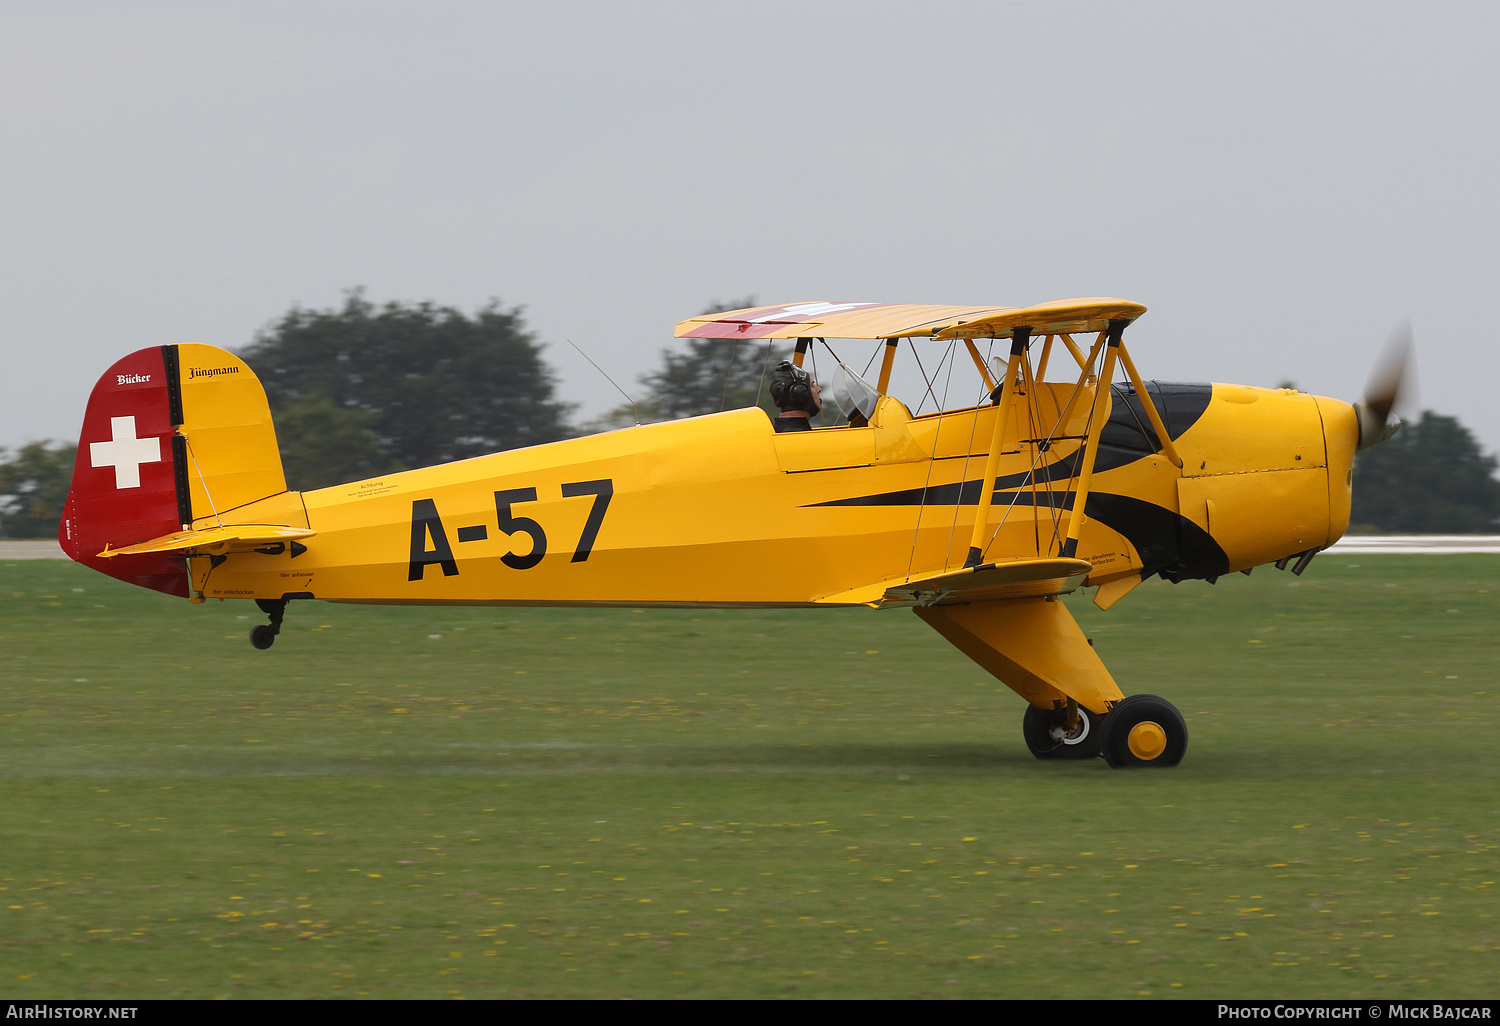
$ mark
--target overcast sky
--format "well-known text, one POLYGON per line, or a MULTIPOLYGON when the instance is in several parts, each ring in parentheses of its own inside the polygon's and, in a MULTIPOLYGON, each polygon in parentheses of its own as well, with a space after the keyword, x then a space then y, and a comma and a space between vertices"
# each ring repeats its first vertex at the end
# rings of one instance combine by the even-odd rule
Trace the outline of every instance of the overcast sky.
POLYGON ((239 348, 290 306, 333 307, 353 285, 375 300, 520 305, 582 418, 617 404, 619 395, 563 341, 571 337, 628 388, 671 342, 672 324, 720 298, 1020 305, 1070 296, 1124 296, 1151 308, 1128 336, 1146 378, 1280 384, 1354 400, 1381 344, 1403 317, 1415 325, 1424 406, 1461 417, 1491 450, 1500 449, 1495 316, 1500 247, 1497 187, 1500 7, 1491 3, 942 3, 574 3, 426 2, 9 3, 0 14, 0 447, 76 435, 91 385, 116 358, 143 346, 192 341, 239 348))

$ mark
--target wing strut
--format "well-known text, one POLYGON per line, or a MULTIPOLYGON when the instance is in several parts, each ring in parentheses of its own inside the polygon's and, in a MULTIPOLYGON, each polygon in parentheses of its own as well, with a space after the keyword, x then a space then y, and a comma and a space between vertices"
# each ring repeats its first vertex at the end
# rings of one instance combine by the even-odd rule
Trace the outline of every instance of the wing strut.
POLYGON ((895 356, 900 339, 894 337, 885 339, 885 348, 877 386, 877 391, 883 396, 887 394, 895 356))
POLYGON ((1163 423, 1160 414, 1145 387, 1125 347, 1121 343, 1118 347, 1120 361, 1123 365, 1155 431, 1163 452, 1174 465, 1182 469, 1183 461, 1163 423))
POLYGON ((1053 345, 1054 340, 1056 336, 1048 333, 1045 337, 1043 349, 1034 374, 1035 381, 1045 381, 1045 375, 1053 345))
POLYGON ((1060 555, 1071 559, 1076 553, 1097 454, 1099 440, 1106 417, 1105 405, 1109 402, 1112 376, 1124 329, 1130 321, 1111 319, 1106 330, 1106 346, 1102 368, 1097 379, 1085 451, 1080 468, 1080 474, 1070 513, 1068 531, 1060 555))
MULTIPOLYGON (((1111 386, 1117 362, 1121 363, 1155 431, 1163 453, 1179 470, 1184 464, 1158 410, 1123 344, 1123 333, 1134 317, 1111 317, 1086 359, 1066 333, 1047 333, 1042 359, 1047 360, 1054 338, 1060 336, 1081 367, 1080 388, 1090 376, 1089 372, 1103 347, 1103 358, 1092 395, 1086 440, 1077 471, 1078 477, 1069 513, 1067 532, 1058 554, 1063 558, 1075 558, 1103 430, 1108 414, 1111 386)), ((998 468, 1016 390, 1023 386, 1027 394, 1035 394, 1028 349, 1034 327, 1025 325, 1010 325, 1012 348, 1004 380, 1000 384, 995 423, 988 453, 971 542, 964 565, 967 569, 983 564, 985 540, 998 468)), ((1065 423, 1081 393, 1076 389, 1059 415, 1057 424, 1065 423)), ((984 368, 966 337, 977 366, 984 368)))
POLYGON ((992 378, 983 358, 979 353, 972 339, 965 338, 964 342, 972 361, 983 379, 987 391, 992 393, 996 385, 992 378))
POLYGON ((971 541, 964 567, 978 566, 983 560, 983 545, 1005 433, 1014 396, 1020 366, 1025 357, 1031 329, 1025 325, 1012 328, 1012 346, 996 410, 994 425, 985 467, 971 541))

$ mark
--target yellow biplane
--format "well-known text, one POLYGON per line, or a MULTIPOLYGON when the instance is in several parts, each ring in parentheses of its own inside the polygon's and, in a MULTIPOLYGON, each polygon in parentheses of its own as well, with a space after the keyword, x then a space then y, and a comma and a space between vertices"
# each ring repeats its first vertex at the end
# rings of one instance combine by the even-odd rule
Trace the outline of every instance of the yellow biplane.
POLYGON ((1088 585, 1106 610, 1147 577, 1208 580, 1270 562, 1298 573, 1348 526, 1354 451, 1388 436, 1399 375, 1356 404, 1280 389, 1142 381, 1122 337, 1145 307, 1116 299, 1080 299, 1020 308, 804 302, 705 315, 678 324, 677 336, 735 341, 796 339, 795 364, 820 344, 835 361, 848 424, 779 434, 758 407, 645 425, 305 492, 287 491, 265 394, 249 367, 229 352, 196 343, 145 349, 119 360, 96 385, 88 405, 60 539, 71 558, 120 579, 196 601, 253 598, 270 619, 251 633, 256 648, 271 647, 289 602, 306 598, 348 603, 768 607, 905 606, 1028 702, 1022 734, 1037 758, 1104 758, 1113 766, 1176 765, 1187 746, 1184 719, 1165 699, 1123 694, 1058 596, 1088 585), (929 388, 917 413, 886 392, 903 343, 917 359, 929 388), (972 362, 965 404, 936 401, 936 382, 972 362), (864 339, 875 351, 863 373, 846 365, 827 340, 864 339))

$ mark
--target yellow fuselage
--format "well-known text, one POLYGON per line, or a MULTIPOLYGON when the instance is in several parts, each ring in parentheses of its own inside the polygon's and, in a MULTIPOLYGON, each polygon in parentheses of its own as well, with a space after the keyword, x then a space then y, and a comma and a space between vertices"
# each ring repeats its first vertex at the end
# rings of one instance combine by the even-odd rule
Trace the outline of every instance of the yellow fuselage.
MULTIPOLYGON (((962 565, 971 539, 995 408, 987 406, 912 417, 901 403, 886 396, 867 425, 776 435, 764 412, 748 409, 580 438, 303 493, 286 492, 195 523, 200 529, 216 523, 289 524, 316 531, 304 549, 191 558, 192 589, 210 598, 307 598, 372 603, 835 605, 876 603, 892 583, 962 565)), ((1096 585, 1157 572, 1170 579, 1216 576, 1331 544, 1347 528, 1356 423, 1351 405, 1294 391, 1217 385, 1173 386, 1156 399, 1184 464, 1181 470, 1159 452, 1115 390, 1076 552, 1094 566, 1086 583, 1096 585)), ((1072 384, 1043 383, 1032 398, 1012 405, 1007 447, 988 519, 985 558, 1055 555, 1060 549, 1092 397, 1072 384)))

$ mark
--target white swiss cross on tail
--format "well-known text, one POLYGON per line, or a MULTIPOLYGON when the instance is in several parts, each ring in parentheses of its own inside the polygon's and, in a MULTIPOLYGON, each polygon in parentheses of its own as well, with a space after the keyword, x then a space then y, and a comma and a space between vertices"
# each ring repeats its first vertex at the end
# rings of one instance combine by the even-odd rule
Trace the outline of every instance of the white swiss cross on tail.
POLYGON ((91 465, 96 468, 113 466, 115 471, 115 485, 117 489, 140 487, 140 466, 145 463, 161 462, 160 440, 154 437, 137 438, 135 416, 111 417, 112 440, 90 443, 91 465))

